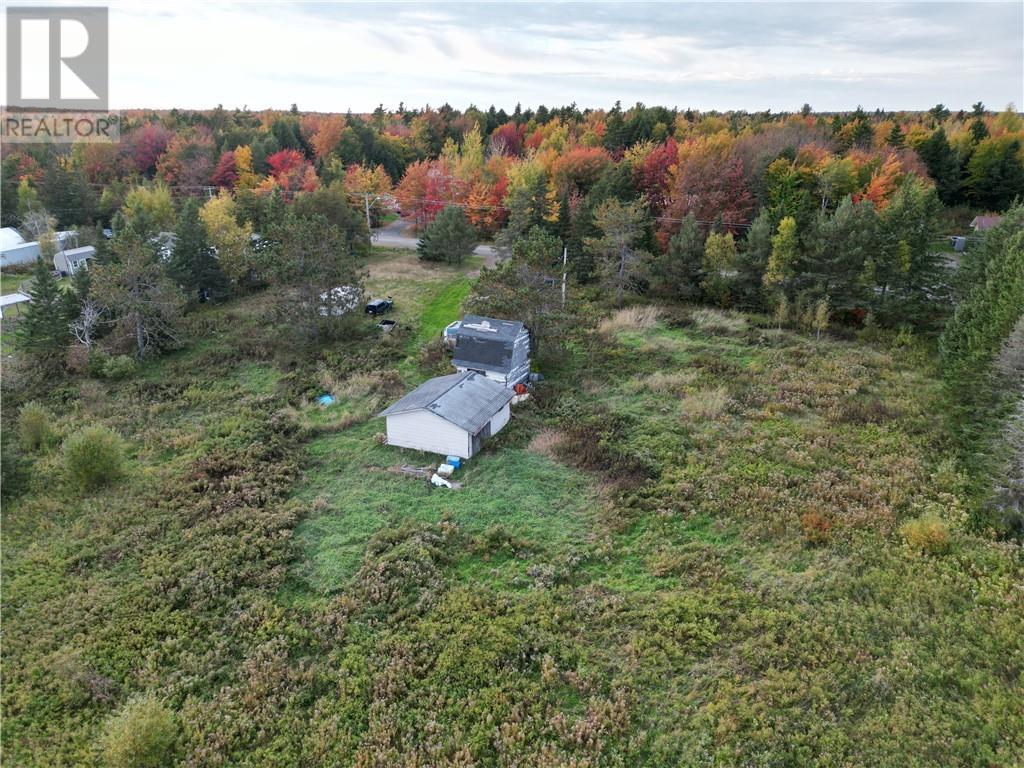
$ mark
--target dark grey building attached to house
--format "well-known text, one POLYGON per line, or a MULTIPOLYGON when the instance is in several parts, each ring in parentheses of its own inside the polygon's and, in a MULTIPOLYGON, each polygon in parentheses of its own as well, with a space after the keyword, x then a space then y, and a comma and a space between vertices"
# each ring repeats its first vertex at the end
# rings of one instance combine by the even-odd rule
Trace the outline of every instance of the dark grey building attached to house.
POLYGON ((530 334, 521 322, 470 315, 465 315, 456 334, 453 364, 459 371, 476 371, 508 387, 524 381, 530 373, 530 334))

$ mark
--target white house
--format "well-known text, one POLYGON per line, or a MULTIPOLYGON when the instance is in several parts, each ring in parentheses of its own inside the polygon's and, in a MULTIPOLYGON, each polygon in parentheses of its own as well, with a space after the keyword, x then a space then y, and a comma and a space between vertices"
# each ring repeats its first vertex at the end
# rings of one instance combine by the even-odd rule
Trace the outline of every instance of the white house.
POLYGON ((88 269, 88 262, 96 256, 96 249, 92 246, 83 246, 59 251, 55 254, 53 259, 54 267, 61 275, 72 276, 80 269, 84 268, 88 269))
POLYGON ((453 364, 458 371, 476 371, 510 388, 526 379, 530 372, 530 335, 521 322, 470 315, 466 315, 455 332, 453 364))
POLYGON ((17 230, 11 227, 5 227, 0 230, 0 267, 7 267, 18 264, 34 263, 40 255, 39 242, 27 242, 17 230))
POLYGON ((481 450, 483 441, 500 431, 509 422, 513 391, 477 372, 468 371, 434 378, 427 381, 379 414, 386 419, 388 444, 432 453, 469 458, 481 450))

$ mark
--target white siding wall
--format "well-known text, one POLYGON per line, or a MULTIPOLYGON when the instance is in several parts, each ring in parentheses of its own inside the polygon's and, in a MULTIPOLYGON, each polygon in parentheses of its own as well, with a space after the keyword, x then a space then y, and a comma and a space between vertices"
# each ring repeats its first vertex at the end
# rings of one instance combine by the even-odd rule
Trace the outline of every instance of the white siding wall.
POLYGON ((470 459, 470 438, 467 432, 425 409, 386 417, 388 444, 418 450, 445 455, 452 455, 470 459))
POLYGON ((7 266, 16 264, 31 263, 35 262, 40 255, 40 248, 38 242, 29 242, 12 246, 0 252, 0 264, 7 266))
POLYGON ((492 417, 490 424, 490 432, 492 436, 496 435, 508 422, 510 417, 510 405, 506 404, 503 408, 492 417))

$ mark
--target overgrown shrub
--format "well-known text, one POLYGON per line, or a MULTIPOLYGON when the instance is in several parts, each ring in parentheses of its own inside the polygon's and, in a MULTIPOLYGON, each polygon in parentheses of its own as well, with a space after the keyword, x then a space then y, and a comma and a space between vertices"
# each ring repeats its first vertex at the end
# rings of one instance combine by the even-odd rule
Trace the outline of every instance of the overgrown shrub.
POLYGON ((28 475, 26 461, 19 451, 8 442, 0 448, 0 496, 5 500, 15 498, 26 490, 28 475))
POLYGON ((835 419, 838 423, 863 424, 880 424, 894 419, 900 414, 888 406, 878 397, 870 398, 851 398, 842 404, 835 415, 835 419))
POLYGON ((644 478, 652 478, 658 475, 659 469, 649 456, 633 450, 630 438, 633 433, 633 425, 629 417, 600 410, 590 410, 578 403, 567 400, 561 404, 562 416, 561 421, 563 438, 551 447, 559 458, 579 468, 594 471, 607 472, 618 481, 628 484, 644 478))
POLYGON ((103 371, 105 363, 111 358, 102 349, 93 348, 88 357, 86 365, 86 373, 90 376, 96 378, 103 378, 103 371))
POLYGON ((706 333, 715 334, 740 334, 749 327, 745 317, 735 313, 709 308, 703 308, 693 312, 692 317, 693 324, 706 333))
POLYGON ((49 445, 54 439, 54 431, 52 427, 50 413, 45 407, 34 401, 25 404, 20 410, 18 424, 21 444, 27 451, 37 451, 49 445))
POLYGON ((456 530, 453 525, 443 521, 437 525, 420 523, 407 520, 396 526, 384 528, 373 536, 367 545, 364 561, 356 577, 358 592, 366 603, 379 609, 396 620, 423 612, 434 602, 443 589, 442 565, 450 560, 449 547, 456 530))
POLYGON ((63 450, 65 469, 70 480, 76 485, 85 490, 98 488, 116 479, 121 473, 124 460, 124 448, 120 436, 103 426, 84 427, 70 436, 64 443, 63 450))
POLYGON ((728 408, 730 401, 727 391, 723 386, 712 389, 699 391, 685 395, 681 400, 682 409, 687 416, 695 418, 712 419, 722 414, 728 408))
POLYGON ((134 357, 126 355, 118 355, 106 358, 103 362, 101 370, 103 378, 114 380, 124 379, 134 375, 137 369, 137 363, 134 357))
POLYGON ((900 527, 900 532, 909 547, 927 554, 940 555, 946 553, 950 546, 950 534, 948 525, 943 521, 935 517, 929 516, 924 516, 907 522, 900 527))
POLYGON ((88 357, 88 361, 85 367, 87 374, 92 377, 113 380, 120 380, 128 378, 135 374, 138 368, 138 364, 136 358, 128 354, 117 354, 111 355, 99 349, 93 349, 88 357))
POLYGON ((813 545, 824 544, 828 542, 831 537, 831 521, 825 516, 817 512, 812 511, 808 511, 801 516, 800 520, 802 529, 808 542, 813 545))
POLYGON ((107 723, 102 742, 102 752, 106 762, 111 768, 161 768, 172 764, 173 751, 178 737, 178 726, 174 714, 154 696, 146 695, 133 698, 115 715, 107 723))
POLYGON ((72 708, 80 707, 92 702, 107 703, 113 700, 117 686, 111 679, 99 673, 88 663, 82 650, 72 647, 65 647, 53 654, 48 661, 48 668, 53 689, 63 705, 72 708))
POLYGON ((597 327, 600 332, 610 333, 621 330, 632 330, 652 328, 656 325, 660 315, 659 309, 652 306, 636 306, 618 310, 611 316, 602 320, 597 327))

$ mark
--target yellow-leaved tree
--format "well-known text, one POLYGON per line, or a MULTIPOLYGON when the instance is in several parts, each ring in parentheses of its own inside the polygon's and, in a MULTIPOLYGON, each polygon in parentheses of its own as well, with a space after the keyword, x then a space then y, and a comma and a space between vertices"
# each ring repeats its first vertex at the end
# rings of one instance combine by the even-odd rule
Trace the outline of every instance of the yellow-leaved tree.
POLYGON ((772 248, 767 267, 762 280, 767 287, 783 283, 793 275, 794 266, 799 254, 799 244, 797 230, 797 222, 793 217, 787 216, 780 222, 777 232, 772 238, 772 248))
POLYGON ((253 189, 259 184, 259 175, 255 173, 253 163, 251 146, 246 145, 237 147, 234 151, 235 163, 237 176, 237 180, 235 184, 235 189, 253 189))
POLYGON ((223 189, 219 195, 207 201, 200 210, 199 216, 205 228, 209 243, 216 249, 220 267, 224 274, 237 283, 246 281, 257 268, 253 239, 253 232, 251 224, 239 225, 235 215, 235 202, 229 192, 223 189))

